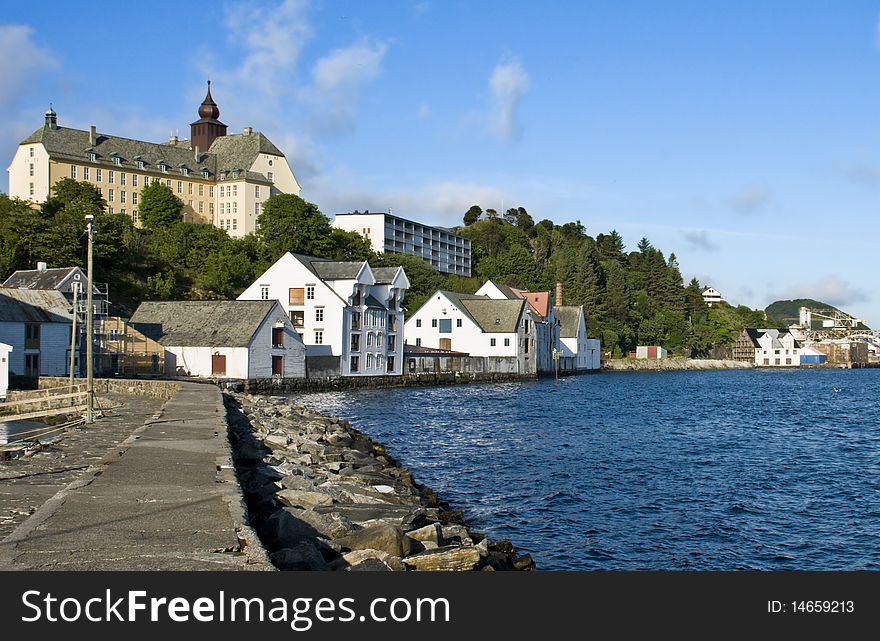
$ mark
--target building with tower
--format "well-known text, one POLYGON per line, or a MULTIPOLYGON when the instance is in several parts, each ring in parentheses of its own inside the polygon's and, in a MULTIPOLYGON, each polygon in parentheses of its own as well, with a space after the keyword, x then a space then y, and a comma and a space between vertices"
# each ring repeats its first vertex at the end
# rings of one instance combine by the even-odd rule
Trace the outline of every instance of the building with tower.
POLYGON ((226 125, 219 120, 220 111, 212 96, 209 80, 207 94, 198 110, 199 119, 190 124, 190 139, 180 139, 173 134, 165 143, 141 141, 98 132, 96 125, 84 130, 59 126, 57 113, 52 107, 46 112, 43 126, 21 142, 9 166, 9 195, 39 205, 49 196, 53 185, 64 177, 91 183, 98 188, 106 202, 108 213, 125 213, 139 226, 138 203, 141 188, 156 180, 164 183, 184 204, 184 220, 215 225, 237 238, 254 231, 264 203, 271 195, 281 193, 300 194, 300 187, 284 154, 263 134, 247 126, 239 134, 228 134, 226 125))

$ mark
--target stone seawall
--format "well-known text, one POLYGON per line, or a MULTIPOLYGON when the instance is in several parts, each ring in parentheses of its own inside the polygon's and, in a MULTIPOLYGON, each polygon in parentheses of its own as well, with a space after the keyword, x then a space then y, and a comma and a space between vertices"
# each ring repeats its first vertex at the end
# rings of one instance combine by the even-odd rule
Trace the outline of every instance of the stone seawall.
POLYGON ((410 472, 393 459, 382 446, 337 417, 325 416, 292 403, 289 398, 225 393, 225 397, 236 471, 248 506, 249 519, 277 568, 284 570, 410 570, 533 570, 534 562, 529 555, 518 556, 510 541, 491 542, 462 523, 462 513, 453 511, 428 488, 415 482, 410 472))
POLYGON ((748 362, 725 359, 700 359, 666 358, 664 359, 610 359, 602 362, 603 369, 614 371, 659 371, 712 370, 734 370, 753 369, 754 365, 748 362))
POLYGON ((398 376, 352 377, 340 377, 309 379, 258 379, 221 382, 226 387, 252 394, 282 394, 315 392, 350 389, 369 389, 479 383, 496 383, 536 379, 535 375, 489 373, 433 372, 398 376))
MULTIPOLYGON (((157 379, 138 379, 94 378, 94 387, 97 394, 121 394, 133 396, 145 396, 162 400, 169 400, 176 394, 180 386, 177 381, 157 379)), ((68 377, 39 377, 39 389, 66 387, 69 383, 68 377)), ((80 378, 74 378, 74 384, 84 384, 86 379, 80 378)))

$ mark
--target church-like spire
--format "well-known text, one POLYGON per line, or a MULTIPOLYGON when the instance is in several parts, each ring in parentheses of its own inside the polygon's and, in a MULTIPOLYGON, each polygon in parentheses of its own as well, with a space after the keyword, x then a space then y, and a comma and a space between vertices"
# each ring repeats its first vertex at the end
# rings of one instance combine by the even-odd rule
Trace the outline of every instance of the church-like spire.
POLYGON ((211 82, 209 79, 207 82, 208 85, 207 94, 200 106, 198 111, 200 118, 218 120, 220 112, 218 107, 212 97, 210 88, 211 82))

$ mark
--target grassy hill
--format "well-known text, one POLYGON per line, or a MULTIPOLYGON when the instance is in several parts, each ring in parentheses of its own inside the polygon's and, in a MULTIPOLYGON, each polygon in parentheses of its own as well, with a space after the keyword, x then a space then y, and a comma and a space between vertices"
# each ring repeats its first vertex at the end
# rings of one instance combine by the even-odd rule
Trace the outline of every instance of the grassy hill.
MULTIPOLYGON (((830 313, 837 311, 845 314, 848 313, 832 305, 812 299, 795 299, 793 300, 781 300, 771 303, 765 310, 767 316, 788 325, 799 322, 799 311, 800 307, 806 307, 815 312, 830 313)), ((812 324, 814 329, 819 329, 823 326, 821 320, 813 320, 812 324)), ((868 329, 866 325, 861 324, 857 327, 864 329, 868 329)))

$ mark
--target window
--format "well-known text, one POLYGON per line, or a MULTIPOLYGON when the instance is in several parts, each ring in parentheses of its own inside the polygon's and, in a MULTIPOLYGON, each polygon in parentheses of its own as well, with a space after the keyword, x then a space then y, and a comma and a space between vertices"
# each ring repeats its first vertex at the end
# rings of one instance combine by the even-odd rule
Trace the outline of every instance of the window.
POLYGON ((320 307, 316 308, 315 309, 315 321, 318 322, 323 322, 324 318, 324 308, 320 307))
POLYGON ((350 345, 351 351, 360 351, 360 334, 352 334, 350 338, 350 345))
POLYGON ((164 162, 160 162, 158 166, 161 173, 167 173, 167 166, 164 162))
POLYGON ((304 288, 289 288, 289 305, 304 305, 304 288))
POLYGON ((439 333, 452 333, 452 319, 439 319, 439 333))
POLYGON ((89 154, 88 152, 88 157, 89 161, 94 162, 96 161, 96 153, 92 152, 90 152, 89 154))
POLYGON ((137 163, 137 168, 140 169, 144 169, 144 161, 142 160, 138 160, 137 163))
POLYGON ((119 182, 122 186, 126 184, 126 175, 124 172, 120 172, 119 177, 119 182))
POLYGON ((504 341, 504 345, 505 347, 509 347, 510 345, 510 340, 509 338, 505 338, 504 341))
POLYGON ((367 335, 367 339, 366 344, 367 342, 367 347, 372 347, 374 342, 374 336, 372 332, 368 332, 367 335))
POLYGON ((204 196, 204 186, 203 184, 199 184, 198 187, 198 195, 200 196, 204 196))
POLYGON ((355 372, 359 371, 359 356, 356 356, 356 355, 351 357, 350 362, 350 370, 351 372, 355 372))
POLYGON ((354 330, 360 329, 361 325, 361 312, 356 312, 352 314, 351 329, 354 330))
POLYGON ((422 339, 420 338, 416 338, 416 346, 421 346, 422 339))
POLYGON ((274 182, 274 179, 273 172, 268 172, 267 174, 267 178, 269 181, 270 182, 274 182))
POLYGON ((102 181, 102 171, 100 168, 96 168, 95 173, 95 180, 99 182, 102 181))
POLYGON ((112 189, 108 189, 108 202, 114 202, 114 189, 110 188, 112 189))
POLYGON ((88 167, 83 167, 83 179, 86 180, 90 180, 90 168, 88 167))
POLYGON ((436 319, 432 319, 432 328, 437 328, 438 326, 438 320, 436 319))
POLYGON ((34 157, 34 148, 32 147, 30 148, 29 149, 29 155, 30 157, 34 157))
POLYGON ((132 192, 132 204, 135 204, 135 206, 138 202, 138 193, 136 192, 132 192))
POLYGON ((388 356, 387 363, 387 370, 385 371, 393 372, 395 368, 394 369, 395 357, 393 356, 388 356))
POLYGON ((255 204, 255 209, 254 213, 257 217, 261 215, 261 207, 262 203, 258 202, 256 203, 255 204))
POLYGON ((254 194, 256 198, 259 198, 260 196, 260 186, 258 185, 257 184, 254 188, 254 194))
POLYGON ((791 358, 787 358, 786 361, 786 365, 790 365, 792 364, 792 360, 791 358))
POLYGON ((120 203, 125 203, 126 201, 126 192, 123 190, 121 190, 119 196, 120 194, 120 203))
POLYGON ((198 211, 200 214, 203 213, 203 207, 204 203, 201 201, 199 201, 198 204, 198 211))
POLYGON ((387 347, 388 351, 394 351, 396 350, 396 346, 395 335, 394 337, 393 335, 388 337, 387 347))
POLYGON ((122 165, 121 164, 121 157, 117 156, 114 156, 114 163, 118 166, 122 165))
POLYGON ((235 214, 237 213, 237 201, 233 201, 232 204, 232 213, 235 214))
POLYGON ((283 348, 284 344, 284 327, 272 327, 272 344, 273 348, 283 348))
POLYGON ((269 300, 269 286, 267 285, 260 285, 260 294, 261 300, 269 300))
MULTIPOLYGON (((70 169, 70 176, 73 180, 77 178, 77 166, 71 164, 70 169)), ((31 165, 31 177, 33 174, 33 165, 31 165)))
POLYGON ((114 179, 115 173, 113 170, 108 170, 108 181, 111 185, 112 184, 114 183, 114 179))
POLYGON ((316 344, 323 344, 323 331, 319 330, 316 330, 314 334, 315 339, 314 342, 316 344))
POLYGON ((304 327, 304 311, 301 310, 297 311, 290 311, 290 319, 294 327, 304 327))
POLYGON ((315 286, 311 285, 307 285, 305 289, 306 299, 309 300, 314 300, 315 296, 315 286))
POLYGON ((151 180, 149 176, 144 176, 143 181, 144 179, 144 186, 148 186, 150 184, 150 180, 151 180))
POLYGON ((232 230, 237 230, 237 219, 232 219, 232 230))
POLYGON ((232 196, 236 196, 237 198, 237 185, 233 185, 231 186, 232 192, 232 196))
POLYGON ((112 207, 108 207, 108 213, 112 215, 113 213, 114 215, 114 208, 112 207))
POLYGON ((183 193, 183 182, 181 181, 177 181, 177 193, 183 193))
POLYGON ((132 210, 132 220, 135 225, 138 221, 138 211, 136 210, 132 210))
POLYGON ((396 316, 393 314, 389 314, 388 317, 388 331, 392 332, 396 331, 396 316))
POLYGON ((191 183, 188 183, 188 195, 192 195, 193 193, 193 183, 189 182, 191 183))
POLYGON ((372 369, 374 368, 375 360, 374 354, 370 353, 367 355, 366 364, 366 368, 368 369, 372 369))
POLYGON ((422 322, 421 319, 416 319, 416 327, 419 328, 422 326, 422 322))
POLYGON ((496 345, 496 338, 491 338, 490 341, 490 345, 491 347, 495 347, 496 345))
POLYGON ((186 167, 182 167, 181 170, 182 175, 187 176, 189 175, 189 169, 186 167))
POLYGON ((170 179, 166 179, 166 187, 169 189, 173 188, 172 187, 172 180, 170 179))
POLYGON ((219 189, 219 196, 220 198, 224 198, 225 194, 225 187, 221 185, 219 189))
POLYGON ((213 185, 209 185, 209 197, 213 197, 214 195, 214 189, 213 185))
POLYGON ((40 324, 25 324, 25 349, 39 349, 40 345, 40 324))
POLYGON ((462 319, 458 318, 460 319, 456 319, 456 327, 461 328, 462 326, 462 319))
POLYGON ((376 346, 381 348, 382 344, 382 334, 377 332, 376 337, 376 346))

